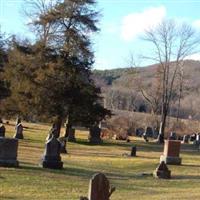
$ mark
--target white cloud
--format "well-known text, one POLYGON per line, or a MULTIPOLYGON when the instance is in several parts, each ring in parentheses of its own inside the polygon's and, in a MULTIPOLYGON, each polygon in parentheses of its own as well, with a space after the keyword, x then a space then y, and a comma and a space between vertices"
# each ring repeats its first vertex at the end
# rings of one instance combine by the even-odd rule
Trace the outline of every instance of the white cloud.
POLYGON ((191 55, 190 55, 185 58, 185 59, 194 60, 200 61, 200 53, 196 53, 191 55))
POLYGON ((145 30, 151 27, 153 27, 157 25, 165 18, 166 14, 166 9, 164 6, 161 6, 157 7, 151 7, 147 9, 146 8, 143 12, 137 13, 133 13, 128 15, 123 18, 121 30, 121 35, 124 40, 128 41, 132 40, 141 34, 144 33, 145 30))
POLYGON ((200 19, 193 21, 192 25, 197 29, 200 29, 200 19))

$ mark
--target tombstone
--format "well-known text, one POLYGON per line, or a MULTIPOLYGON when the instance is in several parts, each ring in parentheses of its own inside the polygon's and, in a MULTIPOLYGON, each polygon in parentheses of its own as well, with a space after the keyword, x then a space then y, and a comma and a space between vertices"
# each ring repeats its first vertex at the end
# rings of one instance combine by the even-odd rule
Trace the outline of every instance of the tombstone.
POLYGON ((196 136, 195 144, 198 146, 199 144, 200 146, 200 134, 199 132, 196 136))
POLYGON ((145 142, 149 142, 146 132, 143 134, 143 140, 144 138, 145 142))
POLYGON ((153 137, 153 131, 152 127, 147 127, 145 132, 147 137, 153 137))
POLYGON ((177 138, 176 133, 175 132, 171 132, 170 135, 169 140, 176 140, 177 138))
POLYGON ((55 136, 54 134, 51 139, 46 142, 44 156, 43 154, 42 162, 41 164, 43 168, 58 169, 62 169, 63 167, 63 162, 61 162, 60 150, 61 146, 60 142, 59 142, 55 136))
POLYGON ((160 164, 163 160, 166 164, 176 165, 180 165, 182 160, 179 156, 180 151, 181 141, 175 140, 165 140, 164 151, 163 155, 161 155, 160 160, 160 164))
POLYGON ((89 137, 88 138, 90 143, 95 144, 101 144, 102 143, 101 134, 101 129, 97 126, 96 125, 94 126, 89 129, 89 137))
POLYGON ((70 128, 68 131, 68 141, 71 142, 76 142, 75 133, 75 129, 74 128, 70 128))
POLYGON ((7 167, 18 167, 19 164, 17 160, 18 143, 18 140, 13 138, 5 138, 1 137, 0 140, 0 166, 7 167))
POLYGON ((137 128, 136 131, 136 136, 141 137, 142 137, 143 133, 144 133, 144 129, 142 128, 137 128))
POLYGON ((189 142, 192 142, 196 140, 196 138, 197 134, 195 133, 191 135, 189 140, 191 141, 189 142))
POLYGON ((115 190, 115 188, 110 188, 110 186, 109 182, 107 178, 104 174, 100 173, 96 174, 91 178, 89 185, 88 199, 91 200, 109 200, 110 198, 110 197, 115 190))
POLYGON ((182 143, 185 143, 183 144, 188 143, 189 143, 189 137, 191 136, 187 135, 184 135, 183 138, 182 143))
POLYGON ((6 130, 4 124, 3 126, 3 122, 0 118, 0 137, 5 137, 5 132, 6 130))
POLYGON ((154 177, 164 179, 170 179, 171 177, 171 172, 168 168, 164 161, 162 161, 153 173, 154 177))
POLYGON ((17 123, 15 130, 16 128, 16 134, 15 132, 14 138, 19 139, 23 139, 24 138, 23 133, 23 124, 22 126, 21 121, 19 118, 17 121, 18 125, 17 123))
POLYGON ((154 128, 153 133, 153 138, 156 139, 158 138, 159 133, 159 129, 158 128, 154 128))
POLYGON ((65 137, 61 137, 57 140, 59 141, 61 145, 60 152, 61 153, 67 154, 66 145, 66 138, 65 137))
POLYGON ((131 157, 136 157, 137 147, 136 146, 132 146, 131 151, 131 157))

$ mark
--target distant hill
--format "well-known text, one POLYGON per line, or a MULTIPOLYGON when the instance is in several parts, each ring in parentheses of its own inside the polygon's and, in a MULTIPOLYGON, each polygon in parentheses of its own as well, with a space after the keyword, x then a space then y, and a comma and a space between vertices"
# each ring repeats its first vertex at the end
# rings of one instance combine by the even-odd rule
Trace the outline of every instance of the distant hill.
MULTIPOLYGON (((115 110, 123 110, 145 112, 150 112, 150 108, 148 104, 142 96, 139 90, 138 82, 140 81, 147 91, 151 89, 153 82, 155 82, 155 76, 157 69, 157 64, 149 66, 134 68, 126 68, 107 70, 93 70, 93 77, 97 85, 102 88, 102 91, 105 97, 105 105, 109 108, 115 110)), ((181 103, 181 114, 180 112, 182 118, 187 118, 190 116, 194 119, 200 119, 200 61, 186 60, 184 66, 184 82, 183 97, 181 103)), ((174 96, 171 112, 170 112, 172 116, 176 116, 177 108, 177 99, 175 93, 174 96)))

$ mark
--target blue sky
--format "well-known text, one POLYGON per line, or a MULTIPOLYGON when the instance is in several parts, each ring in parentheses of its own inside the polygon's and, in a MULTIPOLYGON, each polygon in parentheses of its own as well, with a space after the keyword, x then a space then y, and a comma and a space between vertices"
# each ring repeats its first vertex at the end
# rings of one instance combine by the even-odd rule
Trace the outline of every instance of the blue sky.
MULTIPOLYGON (((164 18, 173 18, 181 21, 185 21, 197 28, 200 29, 200 0, 98 0, 98 4, 97 9, 100 9, 102 15, 99 26, 101 30, 95 37, 94 42, 95 61, 94 68, 102 69, 106 69, 122 67, 128 67, 131 53, 134 55, 136 64, 144 65, 151 64, 138 58, 139 56, 149 54, 149 50, 148 45, 141 38, 146 28, 156 25, 164 18)), ((24 4, 23 0, 0 0, 0 22, 2 31, 8 33, 15 34, 19 34, 23 36, 30 36, 28 29, 25 25, 27 19, 22 14, 21 9, 24 4)), ((200 56, 196 55, 195 59, 199 59, 200 56)))

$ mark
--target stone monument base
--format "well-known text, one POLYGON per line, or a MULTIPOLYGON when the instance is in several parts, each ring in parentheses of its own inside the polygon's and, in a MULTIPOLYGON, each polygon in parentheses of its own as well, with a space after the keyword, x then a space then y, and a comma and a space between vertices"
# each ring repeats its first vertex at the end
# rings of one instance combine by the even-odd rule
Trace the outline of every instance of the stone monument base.
POLYGON ((19 162, 16 160, 4 160, 0 159, 0 167, 18 167, 19 166, 19 162))
POLYGON ((166 164, 173 165, 181 165, 182 159, 183 158, 177 157, 173 157, 169 156, 161 155, 160 160, 160 164, 163 160, 166 164))
POLYGON ((157 178, 168 179, 172 178, 171 177, 171 171, 166 171, 156 170, 153 172, 153 176, 157 178))
POLYGON ((58 169, 62 169, 63 167, 63 162, 59 161, 49 161, 43 160, 41 164, 43 168, 58 169))

